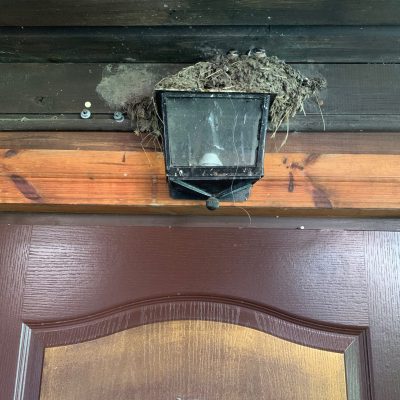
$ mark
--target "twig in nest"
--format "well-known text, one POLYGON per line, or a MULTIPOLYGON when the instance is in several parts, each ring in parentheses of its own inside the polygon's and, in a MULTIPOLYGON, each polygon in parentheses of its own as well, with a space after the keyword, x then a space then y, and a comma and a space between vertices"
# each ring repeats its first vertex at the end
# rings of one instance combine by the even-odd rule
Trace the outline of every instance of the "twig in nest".
POLYGON ((320 103, 320 101, 317 96, 318 95, 314 94, 316 101, 317 104, 319 109, 323 125, 323 130, 325 133, 326 129, 326 126, 324 117, 320 103))
POLYGON ((279 148, 279 151, 283 148, 287 141, 289 136, 289 118, 287 117, 286 123, 287 125, 286 134, 284 139, 281 144, 279 148))

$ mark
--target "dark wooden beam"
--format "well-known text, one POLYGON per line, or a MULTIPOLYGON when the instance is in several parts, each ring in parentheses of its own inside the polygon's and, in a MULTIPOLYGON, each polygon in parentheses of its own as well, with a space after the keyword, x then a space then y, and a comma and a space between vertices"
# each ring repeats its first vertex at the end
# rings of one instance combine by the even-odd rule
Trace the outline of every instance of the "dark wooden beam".
POLYGON ((394 25, 399 23, 400 3, 396 0, 365 0, 361 2, 357 0, 336 1, 328 0, 268 0, 244 0, 240 1, 230 0, 185 0, 150 1, 146 0, 87 0, 83 2, 76 0, 61 1, 45 0, 38 2, 27 0, 3 0, 0 18, 0 26, 132 26, 157 25, 302 25, 394 25))
MULTIPOLYGON (((31 114, 0 114, 0 130, 7 131, 63 131, 75 131, 132 132, 133 129, 128 119, 121 123, 115 122, 112 118, 112 109, 107 114, 97 113, 93 113, 93 117, 89 120, 81 120, 79 113, 69 114, 41 114, 37 113, 31 114)), ((374 114, 366 115, 358 114, 344 115, 346 114, 328 115, 324 115, 325 126, 327 132, 342 132, 346 131, 355 132, 370 132, 383 131, 397 133, 400 126, 400 115, 390 114, 391 115, 374 114)), ((323 128, 323 122, 320 114, 307 114, 306 116, 302 115, 297 115, 291 122, 289 128, 291 133, 306 132, 320 132, 323 128)), ((281 132, 286 132, 286 126, 284 123, 279 130, 281 132)))
POLYGON ((364 27, 328 26, 308 26, 304 27, 263 25, 247 27, 241 26, 230 26, 186 27, 182 26, 144 27, 54 27, 0 28, 0 62, 28 62, 121 63, 125 62, 168 63, 191 63, 207 59, 216 54, 223 54, 233 48, 245 53, 252 48, 265 48, 269 54, 275 55, 288 62, 307 63, 367 63, 371 62, 392 63, 400 63, 400 26, 368 26, 364 27))
MULTIPOLYGON (((11 63, 0 65, 0 130, 131 130, 130 122, 118 123, 112 120, 112 113, 121 107, 120 103, 131 96, 149 95, 154 84, 165 75, 178 71, 186 64, 85 64, 71 64, 11 63), (82 120, 79 115, 86 101, 91 101, 93 118, 89 120, 82 120)), ((293 64, 309 76, 321 76, 326 78, 328 86, 321 94, 321 112, 314 98, 305 105, 306 115, 299 115, 291 121, 289 127, 291 131, 321 131, 325 125, 327 131, 398 131, 400 124, 399 102, 400 84, 400 64, 293 64)), ((282 126, 283 132, 287 128, 282 126)))

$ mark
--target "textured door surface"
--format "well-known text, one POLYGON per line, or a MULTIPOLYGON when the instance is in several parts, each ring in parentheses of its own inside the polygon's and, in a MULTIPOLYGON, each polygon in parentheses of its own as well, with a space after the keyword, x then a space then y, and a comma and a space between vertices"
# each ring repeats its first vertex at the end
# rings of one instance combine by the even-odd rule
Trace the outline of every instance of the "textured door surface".
POLYGON ((195 220, 163 226, 129 223, 119 226, 118 220, 93 224, 76 216, 73 223, 59 219, 44 225, 33 217, 24 219, 24 225, 0 223, 0 282, 1 290, 0 359, 1 399, 149 399, 198 400, 255 398, 260 399, 398 399, 400 395, 400 294, 400 234, 391 232, 355 231, 311 229, 275 229, 264 227, 242 228, 200 224, 195 220))

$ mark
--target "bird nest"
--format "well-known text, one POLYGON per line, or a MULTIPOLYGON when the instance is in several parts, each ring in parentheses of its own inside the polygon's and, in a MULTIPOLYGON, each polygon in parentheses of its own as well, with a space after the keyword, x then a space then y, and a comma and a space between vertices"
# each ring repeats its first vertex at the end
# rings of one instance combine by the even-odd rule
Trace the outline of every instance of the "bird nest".
MULTIPOLYGON (((210 61, 201 62, 185 68, 173 75, 164 78, 155 86, 155 90, 192 91, 197 92, 226 92, 267 93, 273 95, 273 101, 269 113, 271 131, 275 134, 283 122, 287 122, 299 111, 303 110, 303 103, 312 96, 316 96, 320 89, 327 84, 322 78, 308 78, 291 66, 276 57, 257 57, 249 55, 244 55, 234 58, 227 56, 220 56, 210 61)), ((125 108, 135 127, 135 133, 139 134, 144 133, 159 136, 162 131, 162 123, 158 115, 154 97, 146 97, 126 104, 125 108)))

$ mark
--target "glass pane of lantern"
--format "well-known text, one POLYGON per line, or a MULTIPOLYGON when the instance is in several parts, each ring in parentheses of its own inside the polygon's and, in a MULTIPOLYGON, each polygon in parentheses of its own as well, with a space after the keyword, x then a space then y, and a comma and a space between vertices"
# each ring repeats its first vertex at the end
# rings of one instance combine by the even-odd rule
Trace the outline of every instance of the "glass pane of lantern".
POLYGON ((262 112, 262 99, 255 98, 225 97, 166 97, 166 103, 170 159, 171 166, 222 166, 226 167, 235 166, 254 166, 256 162, 256 153, 258 145, 258 134, 262 112))

